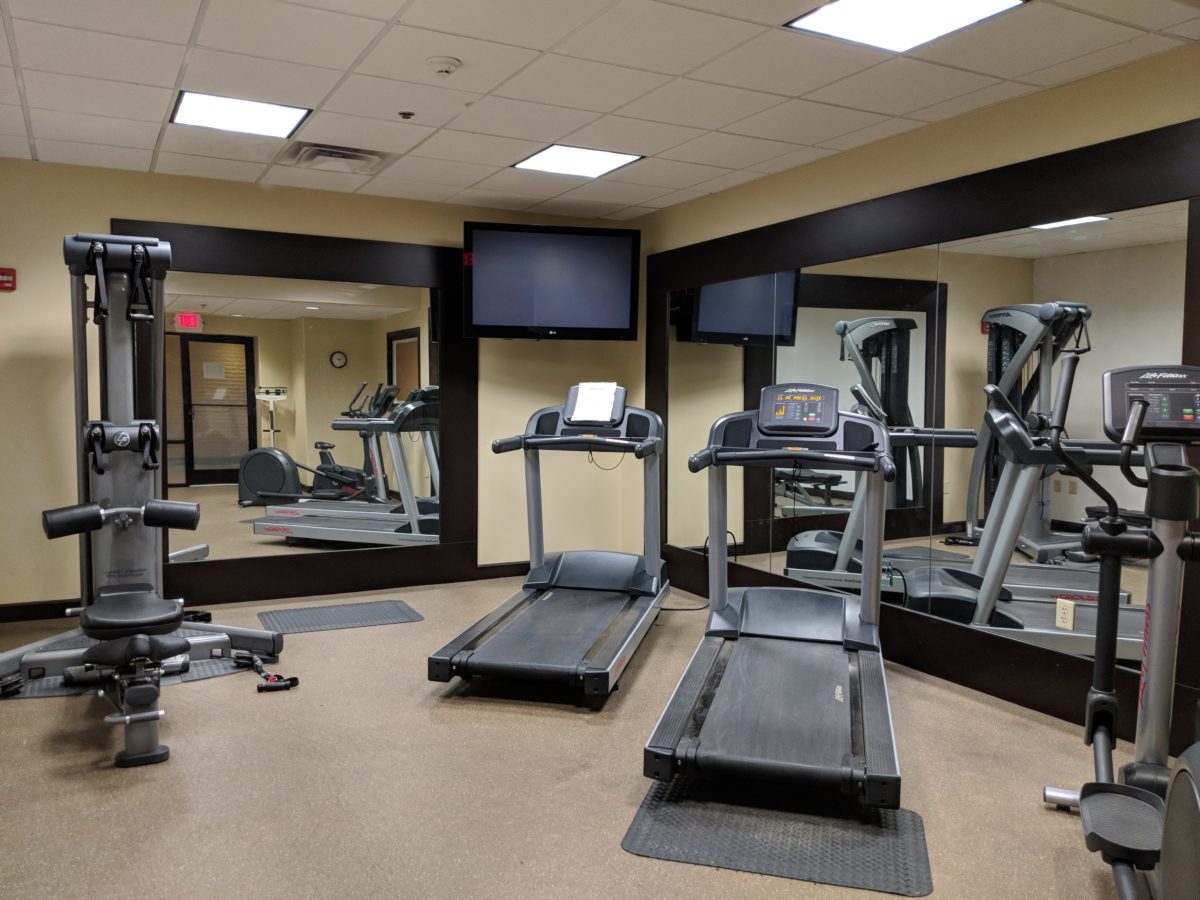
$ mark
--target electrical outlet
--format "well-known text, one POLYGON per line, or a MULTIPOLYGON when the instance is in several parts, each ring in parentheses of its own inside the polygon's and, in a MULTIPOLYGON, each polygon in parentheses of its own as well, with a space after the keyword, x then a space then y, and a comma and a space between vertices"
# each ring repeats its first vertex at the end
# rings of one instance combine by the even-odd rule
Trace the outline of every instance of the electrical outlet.
POLYGON ((1071 495, 1076 495, 1078 492, 1078 485, 1076 481, 1073 480, 1068 483, 1068 493, 1071 495))
POLYGON ((1062 480, 1057 478, 1052 480, 1053 493, 1061 493, 1062 485, 1062 480))

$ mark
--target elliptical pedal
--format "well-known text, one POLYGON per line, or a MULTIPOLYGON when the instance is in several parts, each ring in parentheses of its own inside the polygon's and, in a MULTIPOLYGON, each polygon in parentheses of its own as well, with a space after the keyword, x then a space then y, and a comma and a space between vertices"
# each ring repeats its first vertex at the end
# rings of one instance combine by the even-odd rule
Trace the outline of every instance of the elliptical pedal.
POLYGON ((1090 781, 1080 790, 1079 811, 1087 848, 1094 852, 1100 852, 1105 863, 1123 862, 1143 870, 1151 869, 1158 864, 1161 852, 1165 806, 1163 800, 1153 792, 1123 784, 1090 781))

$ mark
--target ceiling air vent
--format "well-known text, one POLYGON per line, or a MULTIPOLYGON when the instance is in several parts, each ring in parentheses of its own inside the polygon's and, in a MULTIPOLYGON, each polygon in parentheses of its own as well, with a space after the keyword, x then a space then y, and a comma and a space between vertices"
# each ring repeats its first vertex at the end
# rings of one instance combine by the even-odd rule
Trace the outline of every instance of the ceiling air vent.
POLYGON ((285 154, 281 162, 294 167, 363 175, 375 175, 396 159, 400 155, 385 152, 317 143, 294 142, 285 154))

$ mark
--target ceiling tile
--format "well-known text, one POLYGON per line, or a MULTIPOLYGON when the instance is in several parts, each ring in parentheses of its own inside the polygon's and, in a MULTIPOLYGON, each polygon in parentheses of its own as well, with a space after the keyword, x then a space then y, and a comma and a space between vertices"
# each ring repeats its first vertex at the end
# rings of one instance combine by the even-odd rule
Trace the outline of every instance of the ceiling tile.
POLYGON ((284 139, 240 134, 201 127, 167 124, 160 146, 161 150, 187 154, 257 162, 269 162, 286 143, 284 139))
POLYGON ((1183 45, 1181 41, 1163 35, 1149 34, 1112 46, 1023 76, 1024 80, 1043 86, 1059 84, 1084 77, 1183 45))
POLYGON ((596 113, 560 107, 490 96, 475 102, 452 121, 451 126, 458 130, 546 141, 554 141, 566 134, 576 130, 596 117, 596 113))
POLYGON ((395 17, 400 8, 404 6, 405 0, 286 0, 297 5, 320 8, 380 20, 389 20, 395 17))
POLYGON ((34 138, 111 145, 121 147, 138 147, 152 150, 156 144, 161 126, 157 123, 89 115, 79 113, 32 109, 30 115, 34 138))
POLYGON ((14 29, 22 68, 167 87, 174 86, 185 52, 185 46, 49 25, 16 19, 14 29))
MULTIPOLYGON (((24 77, 26 98, 31 107, 110 116, 147 121, 161 122, 167 114, 173 93, 170 89, 25 70, 24 77)), ((4 80, 0 69, 0 101, 4 102, 4 80)))
POLYGON ((678 78, 621 108, 621 115, 661 122, 711 129, 720 127, 741 118, 783 102, 783 97, 725 86, 678 78))
POLYGON ((24 137, 27 133, 22 108, 18 105, 0 105, 0 135, 24 137))
POLYGON ((392 179, 435 184, 460 188, 469 186, 496 172, 496 167, 448 160, 432 159, 409 155, 396 161, 376 178, 381 179, 392 179))
POLYGON ((762 31, 760 26, 648 0, 623 0, 615 6, 556 46, 556 51, 567 55, 678 75, 705 63, 762 31))
POLYGON ((542 50, 549 48, 575 29, 600 13, 609 5, 609 0, 522 0, 518 3, 498 3, 493 0, 415 0, 404 12, 399 21, 405 24, 542 50))
POLYGON ((508 166, 520 161, 545 147, 543 143, 445 129, 436 133, 413 152, 419 156, 496 166, 508 166))
POLYGON ((454 204, 513 210, 523 210, 539 203, 539 198, 483 190, 472 188, 461 192, 450 198, 447 202, 454 204))
POLYGON ((377 177, 359 189, 357 193, 388 197, 432 201, 444 201, 457 192, 459 188, 449 185, 399 179, 377 177))
POLYGON ((275 165, 270 168, 260 183, 266 185, 285 186, 344 192, 351 192, 362 186, 369 180, 368 176, 337 172, 332 172, 275 165))
POLYGON ((878 114, 817 103, 806 100, 793 100, 729 125, 727 131, 800 144, 818 144, 843 134, 885 121, 886 117, 878 114))
POLYGON ((1029 3, 990 18, 910 51, 910 55, 949 65, 1006 78, 1014 78, 1102 48, 1138 37, 1137 30, 1069 10, 1040 3, 1029 3))
POLYGON ((8 0, 13 18, 24 19, 128 36, 186 44, 189 39, 200 4, 200 0, 101 0, 8 0))
POLYGON ((537 57, 537 51, 454 35, 397 25, 387 34, 358 67, 359 72, 464 91, 488 92, 537 57), (463 66, 450 76, 438 76, 425 61, 432 56, 448 56, 461 59, 463 66))
POLYGON ((673 191, 672 192, 646 202, 642 205, 659 209, 707 196, 712 192, 706 190, 695 188, 673 191))
POLYGON ((622 208, 622 204, 583 200, 573 200, 559 197, 545 201, 531 208, 529 212, 583 218, 599 218, 622 208))
POLYGON ((11 66, 11 57, 8 45, 7 35, 2 22, 0 22, 0 66, 11 66))
POLYGON ((0 157, 12 158, 31 159, 29 142, 26 138, 9 135, 0 135, 0 157))
POLYGON ((433 133, 435 129, 399 121, 392 122, 331 112, 320 111, 311 115, 294 137, 300 140, 394 153, 403 153, 433 133))
POLYGON ((909 113, 911 117, 925 121, 940 121, 976 109, 984 107, 1032 92, 1036 88, 1023 84, 1009 81, 998 83, 980 90, 909 113))
POLYGON ((1192 0, 1058 0, 1060 5, 1072 7, 1080 11, 1093 14, 1150 30, 1159 30, 1180 24, 1197 16, 1197 4, 1192 0))
POLYGON ((14 71, 11 67, 0 67, 0 102, 7 104, 20 105, 20 97, 15 78, 14 71))
POLYGON ((600 178, 562 195, 566 199, 596 201, 626 205, 639 203, 668 192, 662 187, 624 183, 600 178))
POLYGON ((416 113, 408 122, 436 127, 445 124, 479 98, 478 94, 423 85, 398 82, 390 79, 353 74, 334 93, 324 105, 323 109, 395 121, 402 110, 416 113))
POLYGON ((766 174, 773 174, 801 166, 827 156, 832 155, 835 151, 814 147, 804 147, 773 159, 754 165, 753 170, 766 174))
POLYGON ((653 155, 703 134, 702 130, 688 127, 617 116, 604 116, 565 137, 562 141, 570 145, 628 153, 646 156, 653 155))
POLYGON ((1169 29, 1170 33, 1193 40, 1200 40, 1200 16, 1189 21, 1173 27, 1169 29))
POLYGON ((846 150, 861 146, 918 128, 927 123, 901 118, 895 118, 822 142, 823 146, 838 150, 846 150))
POLYGON ((761 35, 689 74, 692 78, 792 96, 797 96, 892 58, 893 54, 851 43, 802 34, 793 30, 775 30, 761 35))
POLYGON ((658 211, 652 207, 635 206, 631 206, 603 216, 604 219, 622 221, 640 218, 658 211))
POLYGON ((589 178, 507 168, 499 171, 475 185, 479 189, 488 191, 534 197, 545 199, 556 196, 584 184, 588 183, 589 178))
POLYGON ((734 4, 727 0, 667 0, 674 5, 715 13, 767 25, 781 26, 822 5, 829 0, 738 0, 734 4))
POLYGON ((320 103, 343 75, 339 71, 200 48, 193 48, 180 86, 192 91, 312 108, 320 103))
POLYGON ((628 183, 667 188, 687 188, 716 177, 728 173, 729 169, 657 158, 651 158, 638 161, 625 166, 613 173, 613 180, 628 183))
POLYGON ((665 83, 669 76, 558 55, 548 54, 539 59, 498 88, 495 93, 502 96, 575 108, 608 112, 665 83))
POLYGON ((36 140, 35 145, 39 160, 46 162, 106 168, 128 169, 145 172, 149 170, 152 154, 150 150, 51 140, 36 140))
POLYGON ((341 69, 347 69, 381 30, 380 22, 323 10, 282 3, 277 0, 212 0, 207 10, 197 43, 207 47, 275 59, 341 69))
POLYGON ((745 168, 798 148, 793 144, 717 132, 711 132, 662 153, 663 157, 676 160, 735 168, 745 168))
POLYGON ((165 174, 182 175, 235 181, 254 182, 265 170, 265 164, 173 153, 160 151, 155 162, 154 171, 165 174))
POLYGON ((735 171, 699 184, 698 188, 714 193, 728 189, 761 178, 766 177, 764 173, 751 171, 735 171))
POLYGON ((897 58, 807 94, 806 99, 887 114, 900 115, 997 83, 994 78, 907 58, 897 58))

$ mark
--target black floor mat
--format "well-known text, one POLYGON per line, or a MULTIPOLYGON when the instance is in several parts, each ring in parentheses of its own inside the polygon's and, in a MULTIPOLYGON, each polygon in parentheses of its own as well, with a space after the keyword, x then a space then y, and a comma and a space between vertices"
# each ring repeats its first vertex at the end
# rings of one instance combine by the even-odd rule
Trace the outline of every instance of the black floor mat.
POLYGON ((668 784, 655 781, 622 842, 624 850, 641 856, 916 897, 930 894, 933 888, 922 818, 910 810, 872 810, 869 821, 819 816, 780 808, 744 806, 731 803, 728 791, 721 792, 703 780, 680 776, 668 784))
POLYGON ((287 634, 302 633, 424 621, 423 617, 400 599, 376 601, 260 612, 257 617, 265 628, 287 634))

